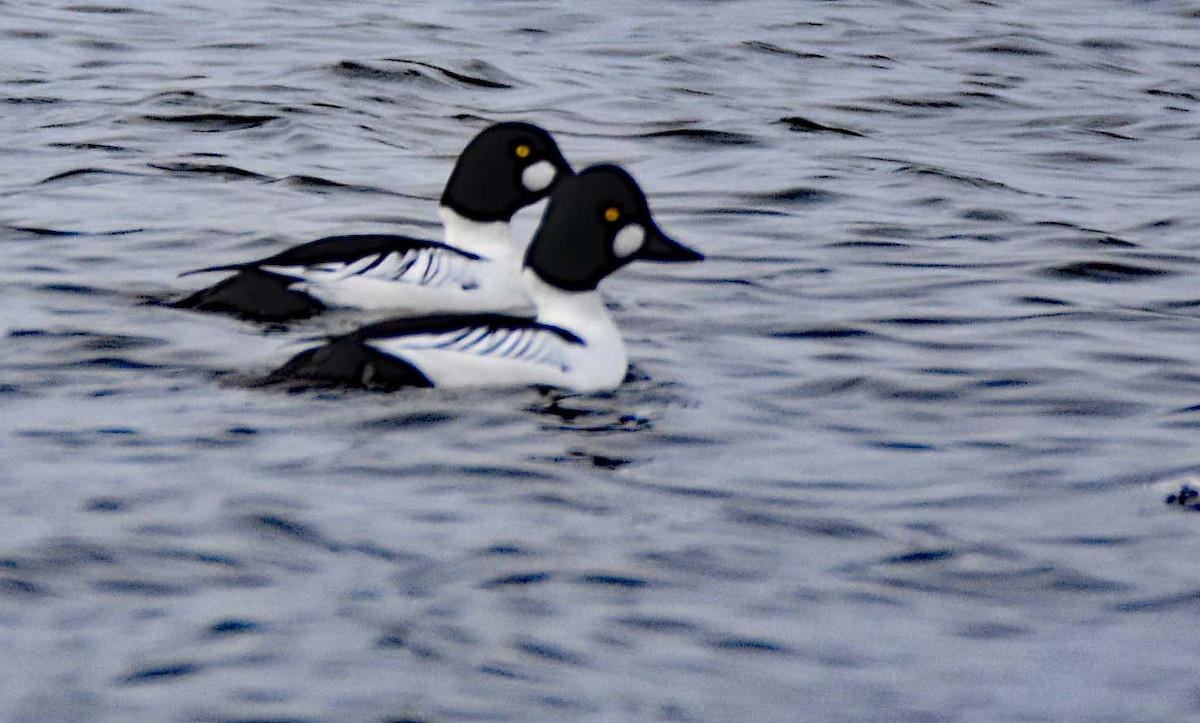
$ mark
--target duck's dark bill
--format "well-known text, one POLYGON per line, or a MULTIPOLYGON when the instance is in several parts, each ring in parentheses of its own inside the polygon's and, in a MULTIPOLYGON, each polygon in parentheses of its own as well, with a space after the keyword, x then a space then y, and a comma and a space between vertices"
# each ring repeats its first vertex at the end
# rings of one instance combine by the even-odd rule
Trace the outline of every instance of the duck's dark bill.
POLYGON ((703 254, 680 244, 667 236, 655 226, 651 225, 647 230, 646 240, 637 255, 641 259, 653 261, 661 261, 684 262, 700 261, 705 258, 703 254))

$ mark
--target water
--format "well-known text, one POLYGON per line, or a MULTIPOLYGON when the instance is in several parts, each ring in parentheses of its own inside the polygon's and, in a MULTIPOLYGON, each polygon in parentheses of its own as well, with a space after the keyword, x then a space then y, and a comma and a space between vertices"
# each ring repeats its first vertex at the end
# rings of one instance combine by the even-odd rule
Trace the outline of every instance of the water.
POLYGON ((0 708, 11 721, 910 720, 1179 720, 1197 716, 1197 516, 1164 505, 1163 484, 1200 464, 1200 321, 1195 280, 1200 268, 1200 12, 1186 2, 1011 3, 851 2, 502 3, 167 3, 0 3, 0 652, 0 708), (576 165, 615 159, 636 174, 667 232, 710 255, 703 265, 629 268, 605 284, 634 359, 634 378, 611 396, 544 395, 535 391, 284 394, 248 386, 311 337, 355 323, 341 314, 286 328, 266 328, 158 306, 206 282, 180 271, 261 256, 322 235, 373 231, 436 234, 434 204, 458 150, 489 120, 528 119, 550 128, 576 165))

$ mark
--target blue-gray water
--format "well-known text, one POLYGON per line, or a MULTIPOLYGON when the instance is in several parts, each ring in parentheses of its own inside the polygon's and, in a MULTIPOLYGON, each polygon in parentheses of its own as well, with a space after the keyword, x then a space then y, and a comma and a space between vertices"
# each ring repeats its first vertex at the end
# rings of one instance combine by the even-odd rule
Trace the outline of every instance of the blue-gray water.
POLYGON ((106 5, 0 1, 0 707, 5 721, 537 721, 1182 720, 1200 715, 1198 516, 1167 508, 1156 484, 1200 467, 1200 9, 1188 2, 623 2, 387 3, 117 1, 106 5), (279 330, 154 305, 210 281, 180 271, 257 257, 322 235, 378 230, 436 235, 435 202, 457 152, 489 120, 528 119, 550 128, 576 166, 615 159, 641 180, 664 229, 710 256, 698 266, 627 268, 604 286, 629 345, 636 378, 611 395, 549 397, 534 391, 286 394, 247 386, 296 350, 295 341, 354 323, 339 315, 279 330))

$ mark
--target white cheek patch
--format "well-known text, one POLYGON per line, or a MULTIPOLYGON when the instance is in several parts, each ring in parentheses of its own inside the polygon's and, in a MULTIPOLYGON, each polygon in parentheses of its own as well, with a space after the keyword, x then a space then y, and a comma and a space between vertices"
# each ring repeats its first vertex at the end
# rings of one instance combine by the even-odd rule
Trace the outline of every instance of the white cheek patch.
POLYGON ((549 187, 554 180, 557 172, 555 167, 550 162, 542 160, 529 166, 522 172, 521 181, 525 188, 531 192, 538 193, 549 187))
POLYGON ((613 242, 613 252, 619 258, 627 258, 639 250, 643 245, 645 238, 645 230, 640 224, 632 223, 622 228, 615 236, 613 242))

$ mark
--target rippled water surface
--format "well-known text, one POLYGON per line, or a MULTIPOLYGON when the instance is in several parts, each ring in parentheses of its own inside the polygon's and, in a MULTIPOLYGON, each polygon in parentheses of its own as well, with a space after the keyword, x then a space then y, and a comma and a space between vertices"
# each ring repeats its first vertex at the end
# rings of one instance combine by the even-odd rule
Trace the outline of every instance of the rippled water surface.
POLYGON ((1165 506, 1159 483, 1200 467, 1200 10, 1191 2, 710 2, 508 3, 124 2, 103 5, 0 1, 0 707, 8 721, 409 721, 1182 720, 1200 715, 1198 516, 1165 506), (161 306, 207 281, 181 271, 259 257, 322 235, 371 231, 437 234, 435 202, 457 152, 480 127, 508 118, 545 125, 577 166, 615 159, 642 181, 664 229, 710 256, 703 265, 628 268, 605 285, 635 363, 630 380, 612 395, 574 396, 525 391, 285 394, 248 385, 313 337, 356 323, 344 314, 271 329, 161 306))

